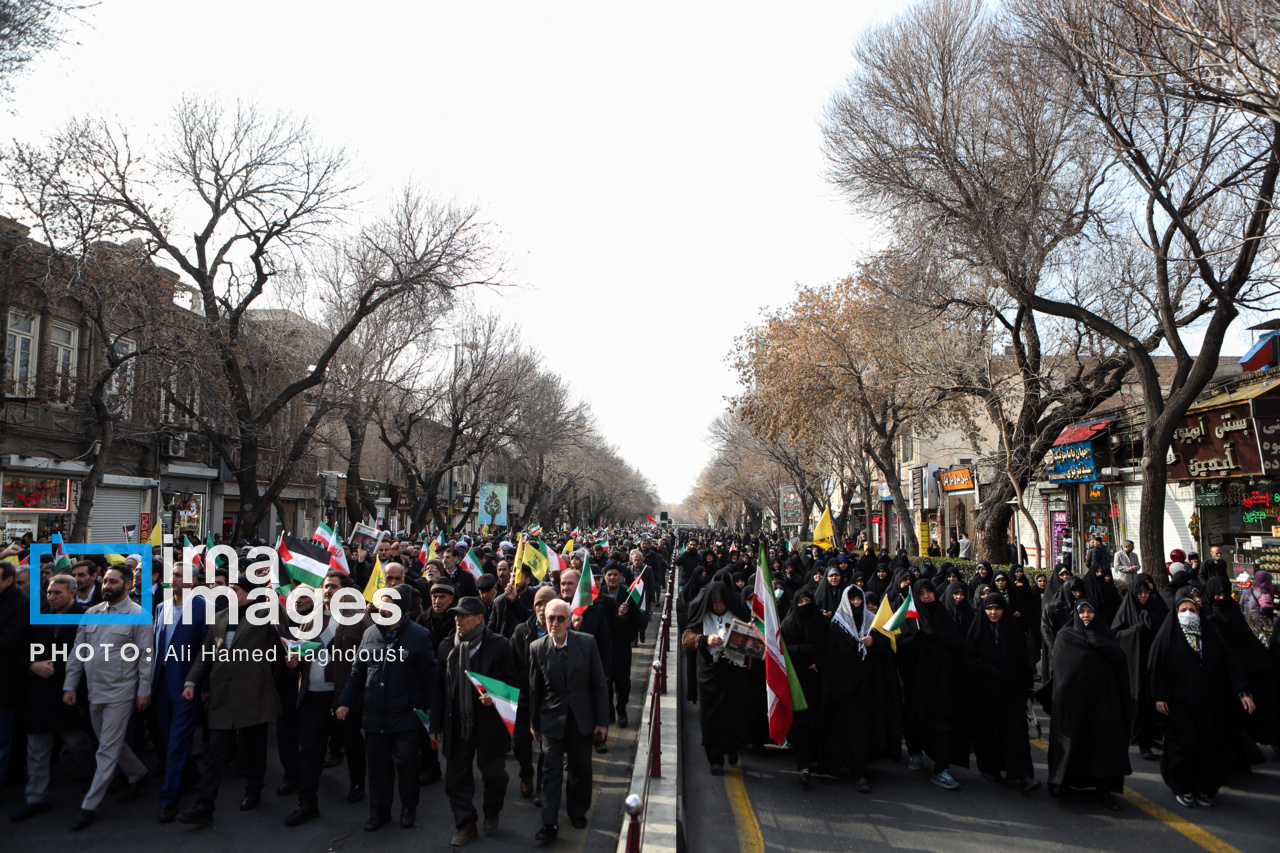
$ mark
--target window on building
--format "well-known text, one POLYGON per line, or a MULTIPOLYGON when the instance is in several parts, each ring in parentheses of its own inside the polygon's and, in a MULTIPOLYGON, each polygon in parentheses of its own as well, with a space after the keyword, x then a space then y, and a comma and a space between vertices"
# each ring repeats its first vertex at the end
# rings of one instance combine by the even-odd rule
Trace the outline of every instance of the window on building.
MULTIPOLYGON (((134 385, 136 359, 129 359, 121 364, 112 374, 106 386, 106 400, 108 407, 125 419, 132 418, 132 397, 134 385)), ((130 339, 118 338, 112 345, 117 356, 124 357, 136 351, 136 345, 130 339)))
POLYGON ((199 398, 195 384, 189 373, 182 375, 174 373, 165 380, 160 402, 164 423, 168 425, 188 427, 194 422, 193 416, 188 414, 188 410, 198 415, 200 413, 199 398))
POLYGON ((74 385, 76 365, 77 339, 78 335, 76 329, 53 324, 50 329, 51 367, 55 399, 69 401, 74 392, 74 385))
POLYGON ((37 365, 36 354, 36 335, 38 322, 35 317, 14 311, 10 312, 6 344, 5 378, 13 395, 21 397, 33 396, 37 365))

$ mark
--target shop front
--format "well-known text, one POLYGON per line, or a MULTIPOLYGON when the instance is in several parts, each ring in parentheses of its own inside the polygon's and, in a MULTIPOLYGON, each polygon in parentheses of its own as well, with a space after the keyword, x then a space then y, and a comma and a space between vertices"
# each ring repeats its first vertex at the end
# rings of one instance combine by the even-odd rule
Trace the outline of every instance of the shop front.
POLYGON ((974 518, 976 495, 976 480, 974 470, 969 467, 954 467, 939 473, 939 481, 942 492, 943 520, 946 528, 945 539, 939 543, 944 555, 953 536, 957 541, 963 536, 971 536, 972 524, 974 518))
POLYGON ((194 542, 203 542, 206 536, 216 530, 216 525, 211 526, 208 519, 211 500, 211 487, 218 474, 217 469, 195 464, 179 463, 169 463, 162 466, 160 481, 160 522, 164 533, 174 535, 174 541, 180 545, 184 536, 194 542))
POLYGON ((5 456, 4 467, 0 472, 0 523, 5 541, 28 535, 34 540, 47 542, 52 534, 70 535, 79 493, 80 479, 87 470, 83 465, 33 457, 5 456), (81 475, 73 477, 72 471, 81 475))

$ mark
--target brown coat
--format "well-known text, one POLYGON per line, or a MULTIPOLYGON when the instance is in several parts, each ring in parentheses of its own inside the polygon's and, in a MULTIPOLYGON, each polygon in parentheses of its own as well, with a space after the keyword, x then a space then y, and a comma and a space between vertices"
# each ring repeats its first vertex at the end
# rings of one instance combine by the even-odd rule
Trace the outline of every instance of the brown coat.
MULTIPOLYGON (((338 701, 350 676, 354 662, 352 656, 358 648, 366 630, 374 624, 370 616, 366 615, 359 623, 348 625, 340 624, 336 626, 331 648, 334 655, 334 686, 332 707, 336 709, 338 701)), ((300 676, 298 695, 299 708, 309 689, 310 667, 302 664, 298 669, 300 676)))
POLYGON ((224 648, 230 610, 225 610, 218 614, 212 627, 207 631, 199 658, 188 673, 187 680, 198 685, 207 677, 209 693, 207 705, 208 725, 210 729, 241 729, 276 720, 282 711, 273 668, 283 653, 276 628, 272 625, 255 625, 244 622, 235 629, 232 649, 224 648), (230 659, 221 659, 225 653, 230 659))

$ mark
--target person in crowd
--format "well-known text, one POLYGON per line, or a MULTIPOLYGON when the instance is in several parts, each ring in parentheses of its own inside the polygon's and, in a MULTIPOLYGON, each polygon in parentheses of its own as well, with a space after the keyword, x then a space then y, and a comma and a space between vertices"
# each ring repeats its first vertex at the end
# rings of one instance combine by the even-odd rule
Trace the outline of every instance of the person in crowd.
POLYGON ((496 595, 490 616, 489 624, 492 629, 508 638, 512 637, 518 625, 528 621, 532 613, 535 591, 530 587, 534 576, 528 571, 521 571, 513 574, 510 560, 504 558, 497 562, 497 571, 501 592, 496 595))
POLYGON ((974 556, 973 544, 967 532, 961 531, 958 543, 958 552, 955 556, 959 559, 966 560, 973 560, 974 556))
POLYGON ((424 610, 421 592, 415 587, 407 584, 406 572, 405 568, 401 563, 393 561, 384 565, 383 569, 386 580, 386 587, 391 588, 406 585, 409 591, 410 599, 408 610, 408 615, 411 621, 418 621, 424 610))
POLYGON ((98 577, 96 564, 89 560, 79 560, 72 565, 71 573, 76 582, 77 590, 75 602, 86 610, 102 602, 103 598, 101 586, 101 582, 98 577))
POLYGON ((888 636, 871 628, 876 615, 878 602, 876 595, 852 586, 846 590, 836 614, 827 626, 821 686, 820 752, 822 764, 832 771, 848 767, 855 780, 855 790, 868 794, 872 789, 867 774, 868 762, 879 759, 900 760, 902 739, 902 697, 891 644, 888 636))
POLYGON ((1126 657, 1131 704, 1132 726, 1131 741, 1137 744, 1143 760, 1155 761, 1153 747, 1159 736, 1154 705, 1149 699, 1147 670, 1150 646, 1169 611, 1164 599, 1155 592, 1154 582, 1147 574, 1137 573, 1129 583, 1128 592, 1111 626, 1126 657))
POLYGON ((1230 583, 1222 577, 1210 578, 1204 588, 1205 600, 1201 618, 1210 621, 1243 674, 1256 710, 1245 719, 1245 727, 1251 739, 1258 744, 1275 744, 1277 736, 1277 714, 1280 709, 1276 677, 1266 646, 1261 642, 1248 623, 1240 606, 1233 597, 1230 583))
MULTIPOLYGON (((780 623, 780 632, 803 693, 807 697, 816 697, 813 705, 794 712, 788 739, 794 753, 800 784, 809 785, 812 768, 816 766, 819 757, 820 711, 816 698, 822 696, 823 670, 826 666, 825 651, 829 622, 811 596, 801 593, 790 612, 780 623)), ((833 607, 838 611, 842 603, 833 603, 833 607)))
POLYGON ((827 568, 824 579, 819 583, 812 597, 816 608, 824 618, 830 619, 838 608, 844 588, 844 583, 839 566, 833 564, 827 568))
POLYGON ((1026 703, 1033 686, 1033 670, 1020 625, 1012 615, 1010 605, 1001 593, 989 593, 983 600, 981 612, 971 625, 965 640, 966 655, 972 678, 971 690, 974 702, 969 714, 973 747, 979 772, 989 781, 998 781, 1002 773, 1026 795, 1041 787, 1035 778, 1026 730, 1026 703))
MULTIPOLYGON (((23 699, 23 717, 27 738, 27 782, 23 806, 9 817, 15 823, 48 811, 50 807, 49 791, 53 760, 58 739, 68 748, 78 768, 87 778, 92 776, 93 746, 78 708, 62 704, 62 691, 72 644, 77 632, 76 624, 54 625, 30 625, 27 636, 30 661, 23 699)), ((76 582, 70 575, 62 574, 51 577, 45 592, 49 614, 75 616, 85 611, 75 601, 76 582)), ((87 693, 82 682, 78 690, 78 705, 87 705, 87 693)))
POLYGON ((210 736, 196 805, 178 815, 179 823, 205 825, 211 824, 221 781, 237 739, 245 761, 245 794, 239 807, 242 812, 258 808, 265 779, 268 724, 279 717, 281 710, 273 662, 279 653, 280 637, 274 624, 259 624, 244 618, 252 593, 261 586, 245 578, 233 585, 237 607, 221 610, 204 638, 202 651, 186 676, 182 698, 193 703, 196 691, 203 689, 210 736))
POLYGON ((933 761, 932 783, 947 790, 958 790, 960 785, 950 772, 950 766, 969 767, 969 755, 963 681, 965 637, 943 608, 932 582, 921 580, 913 584, 912 595, 919 618, 906 620, 897 642, 904 697, 904 731, 909 757, 909 769, 923 769, 925 755, 933 761))
MULTIPOLYGON (((71 825, 73 831, 83 830, 93 823, 98 809, 118 769, 124 774, 127 784, 125 792, 126 801, 136 798, 149 775, 146 767, 124 741, 134 711, 145 712, 151 705, 152 676, 156 645, 151 624, 104 624, 100 622, 85 622, 78 626, 74 646, 89 648, 89 654, 72 656, 67 666, 62 698, 65 705, 74 706, 78 703, 77 689, 82 679, 86 682, 90 721, 97 741, 96 770, 91 784, 71 825), (118 650, 127 645, 133 646, 137 654, 123 656, 118 650), (107 648, 115 650, 116 654, 107 654, 107 648)), ((88 609, 88 614, 142 615, 142 608, 127 596, 134 578, 131 571, 120 565, 104 572, 101 591, 103 602, 88 609)))
POLYGON ((288 671, 297 676, 297 712, 299 743, 298 776, 298 806, 285 818, 285 825, 293 827, 319 817, 318 790, 323 767, 331 765, 326 759, 326 749, 332 738, 341 745, 341 754, 333 756, 332 766, 346 762, 350 782, 346 802, 354 804, 362 801, 365 795, 366 757, 360 723, 363 707, 362 696, 356 698, 347 719, 339 721, 333 714, 353 668, 353 657, 365 633, 374 623, 368 615, 353 624, 342 624, 332 617, 333 597, 341 590, 352 588, 349 575, 333 569, 321 581, 322 607, 308 612, 310 616, 300 627, 314 629, 314 618, 321 618, 320 631, 314 635, 315 651, 304 662, 297 653, 286 657, 288 671))
POLYGON ((544 756, 541 789, 541 826, 534 838, 546 844, 556 839, 562 788, 566 796, 566 809, 572 825, 579 830, 586 827, 592 792, 592 737, 602 741, 608 734, 608 693, 604 669, 592 635, 569 630, 572 613, 568 602, 553 599, 546 605, 545 616, 548 633, 530 644, 530 726, 534 739, 542 743, 544 756), (563 785, 566 765, 568 769, 568 783, 563 785))
POLYGON ((1125 778, 1132 772, 1128 755, 1131 725, 1130 694, 1126 656, 1110 627, 1102 624, 1091 601, 1081 598, 1074 601, 1074 620, 1056 632, 1053 642, 1052 681, 1040 690, 1041 704, 1051 716, 1048 785, 1050 793, 1058 796, 1067 789, 1094 789, 1099 803, 1110 811, 1120 808, 1112 794, 1122 792, 1125 778))
POLYGON ((26 636, 30 621, 30 599, 17 585, 17 566, 12 562, 0 559, 0 786, 9 780, 11 758, 15 753, 15 738, 19 735, 18 719, 22 701, 26 671, 28 666, 26 636))
POLYGON ((1214 577, 1220 577, 1227 580, 1231 579, 1230 565, 1223 559, 1222 547, 1215 545, 1210 547, 1209 558, 1204 561, 1200 568, 1200 577, 1205 582, 1214 577))
POLYGON ((444 565, 444 579, 448 581, 453 588, 457 597, 478 597, 478 592, 475 579, 471 574, 462 564, 468 552, 468 546, 460 545, 450 549, 446 548, 441 554, 444 565))
POLYGON ((1201 608, 1189 590, 1183 589, 1152 643, 1148 664, 1149 696, 1162 720, 1164 751, 1161 757, 1161 775, 1178 803, 1185 807, 1210 806, 1235 762, 1244 714, 1252 715, 1256 710, 1245 676, 1217 631, 1205 624, 1201 608))
POLYGON ((1128 583, 1136 573, 1140 572, 1140 562, 1134 550, 1134 542, 1130 540, 1125 540, 1120 551, 1115 554, 1113 562, 1113 571, 1120 574, 1120 579, 1128 583))
POLYGON ((540 781, 540 773, 535 777, 532 756, 533 739, 530 724, 530 698, 529 681, 530 649, 533 642, 546 635, 545 609, 547 603, 557 597, 553 587, 546 585, 538 588, 533 599, 533 612, 529 619, 517 626, 512 636, 512 645, 516 663, 517 679, 516 686, 521 690, 517 710, 516 728, 513 737, 513 748, 519 768, 521 796, 525 798, 536 796, 535 805, 540 805, 540 794, 535 794, 535 787, 540 781))
POLYGON ((962 581, 954 581, 945 587, 941 600, 942 608, 946 615, 955 625, 962 636, 967 634, 970 626, 977 617, 977 613, 969 600, 969 590, 967 584, 962 581))
MULTIPOLYGON (((614 650, 612 642, 612 627, 617 622, 618 603, 602 591, 596 602, 579 614, 574 614, 572 626, 573 630, 589 634, 594 638, 598 655, 607 680, 611 679, 613 670, 614 650)), ((580 574, 578 570, 569 569, 562 572, 559 581, 560 598, 566 602, 572 602, 579 582, 580 574)), ((596 752, 605 752, 607 748, 603 741, 596 744, 596 752)))
MULTIPOLYGON (((364 827, 366 831, 377 831, 390 822, 393 790, 398 779, 401 806, 400 825, 410 829, 416 822, 416 810, 419 800, 419 733, 422 724, 416 712, 429 709, 434 680, 435 660, 430 633, 420 625, 409 620, 406 612, 410 597, 407 588, 389 589, 385 604, 399 606, 398 621, 388 625, 376 624, 365 631, 349 678, 334 715, 343 722, 359 699, 363 699, 362 721, 367 755, 370 816, 364 827)), ((391 606, 382 610, 385 619, 396 616, 391 606)))
POLYGON ((610 562, 604 567, 602 592, 617 602, 618 617, 610 627, 610 643, 612 651, 612 666, 610 688, 613 702, 610 713, 611 722, 616 719, 619 728, 626 728, 629 724, 627 706, 631 692, 632 648, 640 633, 644 612, 641 605, 631 599, 622 566, 616 562, 610 562))
POLYGON ((191 593, 193 582, 180 564, 174 563, 171 570, 169 593, 157 603, 154 618, 155 642, 157 657, 153 671, 152 699, 163 758, 163 780, 159 798, 159 821, 166 824, 177 817, 180 790, 201 778, 197 766, 191 755, 192 739, 203 708, 202 695, 208 691, 204 684, 187 699, 184 695, 184 687, 190 670, 199 656, 208 629, 205 598, 191 593))
POLYGON ((697 650, 697 673, 699 704, 699 718, 703 746, 713 775, 722 775, 726 756, 732 764, 737 762, 739 746, 745 735, 745 716, 743 712, 748 697, 748 674, 744 665, 725 655, 725 641, 732 619, 750 621, 750 615, 740 596, 723 583, 713 581, 701 594, 696 607, 691 609, 687 627, 681 638, 682 647, 697 650))
POLYGON ((491 695, 480 693, 469 677, 471 672, 515 688, 517 680, 515 661, 509 640, 485 627, 486 611, 479 597, 462 598, 449 610, 457 625, 454 636, 438 645, 430 729, 432 744, 446 759, 445 787, 456 829, 450 845, 458 847, 468 844, 476 835, 477 815, 474 803, 475 773, 478 768, 483 784, 484 835, 496 833, 509 779, 504 763, 512 739, 491 695))
POLYGON ((1097 617, 1106 627, 1111 624, 1119 610, 1121 602, 1121 596, 1115 585, 1108 559, 1106 563, 1096 563, 1090 566, 1082 579, 1084 583, 1082 595, 1090 600, 1095 606, 1097 617))

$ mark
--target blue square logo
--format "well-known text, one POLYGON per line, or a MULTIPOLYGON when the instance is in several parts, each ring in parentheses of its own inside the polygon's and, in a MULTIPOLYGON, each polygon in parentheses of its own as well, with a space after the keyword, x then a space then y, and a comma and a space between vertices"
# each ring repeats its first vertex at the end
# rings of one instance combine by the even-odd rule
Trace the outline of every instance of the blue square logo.
POLYGON ((40 612, 40 594, 30 595, 30 623, 34 625, 122 624, 127 625, 152 625, 153 594, 150 579, 150 567, 152 563, 152 546, 148 543, 126 543, 78 544, 63 545, 60 535, 54 534, 52 544, 33 544, 30 549, 29 565, 34 567, 33 590, 39 590, 39 568, 43 554, 52 554, 54 545, 60 545, 64 555, 70 557, 95 554, 108 555, 139 554, 143 560, 135 577, 135 583, 142 583, 141 614, 110 614, 104 613, 60 614, 40 612))

